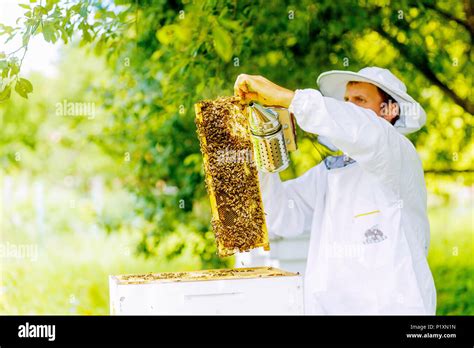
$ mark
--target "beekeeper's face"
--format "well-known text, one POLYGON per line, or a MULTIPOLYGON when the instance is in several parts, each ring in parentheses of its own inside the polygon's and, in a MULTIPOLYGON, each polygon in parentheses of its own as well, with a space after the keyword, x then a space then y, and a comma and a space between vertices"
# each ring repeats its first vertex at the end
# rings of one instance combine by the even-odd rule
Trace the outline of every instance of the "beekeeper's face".
POLYGON ((384 118, 390 122, 397 116, 398 110, 393 107, 397 105, 386 105, 386 104, 377 86, 370 83, 362 82, 349 82, 346 87, 344 100, 355 104, 361 107, 373 110, 377 115, 384 118))

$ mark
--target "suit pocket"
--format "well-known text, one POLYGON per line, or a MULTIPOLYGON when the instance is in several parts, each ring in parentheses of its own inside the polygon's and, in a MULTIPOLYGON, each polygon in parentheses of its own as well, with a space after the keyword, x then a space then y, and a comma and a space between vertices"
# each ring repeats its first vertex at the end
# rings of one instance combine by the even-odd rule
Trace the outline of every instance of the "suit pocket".
POLYGON ((399 219, 400 214, 398 206, 392 206, 376 207, 360 212, 356 212, 353 216, 353 236, 361 244, 362 256, 359 261, 367 268, 374 269, 390 266, 392 266, 395 258, 396 245, 400 228, 399 219))

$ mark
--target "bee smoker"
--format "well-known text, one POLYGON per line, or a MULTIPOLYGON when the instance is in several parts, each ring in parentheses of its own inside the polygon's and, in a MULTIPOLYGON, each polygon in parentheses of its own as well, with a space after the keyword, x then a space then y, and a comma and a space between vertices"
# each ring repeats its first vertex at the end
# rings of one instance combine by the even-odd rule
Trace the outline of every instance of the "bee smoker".
POLYGON ((255 162, 259 171, 272 173, 279 172, 287 168, 290 162, 288 152, 293 151, 297 149, 296 140, 296 130, 293 116, 286 108, 274 107, 264 107, 257 103, 251 102, 248 106, 248 112, 251 135, 254 149, 255 162))

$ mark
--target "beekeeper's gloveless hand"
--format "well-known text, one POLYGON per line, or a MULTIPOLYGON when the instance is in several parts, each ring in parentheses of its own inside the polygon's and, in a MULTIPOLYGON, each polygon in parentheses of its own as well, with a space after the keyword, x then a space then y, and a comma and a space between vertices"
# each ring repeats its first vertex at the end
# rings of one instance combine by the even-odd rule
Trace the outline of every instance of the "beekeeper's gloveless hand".
POLYGON ((234 85, 234 91, 235 95, 240 97, 245 102, 254 101, 266 106, 279 106, 288 108, 294 96, 294 92, 290 90, 277 85, 276 84, 261 76, 257 75, 252 75, 242 74, 238 76, 234 85))

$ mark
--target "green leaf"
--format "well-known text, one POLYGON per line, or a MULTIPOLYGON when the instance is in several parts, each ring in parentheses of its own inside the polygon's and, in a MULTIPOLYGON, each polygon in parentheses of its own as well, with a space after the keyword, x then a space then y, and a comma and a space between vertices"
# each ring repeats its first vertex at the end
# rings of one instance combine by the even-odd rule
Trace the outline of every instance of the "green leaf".
POLYGON ((3 102, 9 99, 11 94, 11 88, 8 84, 1 93, 0 91, 0 102, 3 102))
POLYGON ((21 78, 16 82, 15 87, 15 91, 21 96, 27 99, 28 98, 28 94, 32 92, 33 91, 33 87, 30 81, 27 80, 23 78, 21 78))
POLYGON ((88 5, 84 6, 80 9, 79 13, 82 17, 86 18, 84 17, 87 17, 88 13, 88 9, 87 6, 88 5))
POLYGON ((10 64, 11 68, 10 76, 13 76, 18 74, 20 70, 20 69, 19 65, 15 62, 14 62, 10 64))
POLYGON ((25 9, 31 10, 30 9, 30 5, 23 4, 19 4, 19 6, 25 9))
POLYGON ((176 33, 178 26, 175 24, 169 24, 171 25, 166 25, 159 29, 156 33, 156 37, 159 41, 161 43, 164 45, 168 45, 173 42, 174 38, 175 40, 176 33))
POLYGON ((42 31, 43 31, 43 36, 45 40, 45 41, 53 43, 57 40, 56 39, 55 31, 52 25, 48 23, 44 23, 42 31))
POLYGON ((232 39, 229 33, 224 29, 220 26, 216 24, 212 30, 214 47, 216 51, 220 58, 227 62, 231 59, 233 54, 232 49, 232 39))
POLYGON ((74 12, 79 13, 81 9, 82 5, 81 3, 77 3, 77 4, 72 6, 70 9, 74 12))
POLYGON ((67 44, 69 40, 69 35, 67 31, 62 27, 60 27, 61 37, 64 43, 67 44))
POLYGON ((36 15, 39 16, 43 15, 47 15, 49 11, 43 6, 39 5, 35 7, 36 15))
POLYGON ((85 27, 82 31, 82 41, 85 42, 91 42, 92 38, 90 34, 88 29, 86 28, 85 27))
POLYGON ((10 26, 6 26, 6 25, 0 23, 0 35, 9 34, 11 34, 14 30, 14 28, 10 26))
POLYGON ((58 0, 47 0, 46 2, 46 6, 48 9, 52 9, 54 5, 58 3, 60 1, 58 0))
POLYGON ((11 70, 9 66, 6 68, 2 69, 1 75, 2 79, 3 77, 4 79, 9 77, 10 70, 11 70))
POLYGON ((242 31, 242 27, 239 21, 226 19, 224 18, 218 18, 218 22, 225 28, 231 31, 239 32, 242 31))

